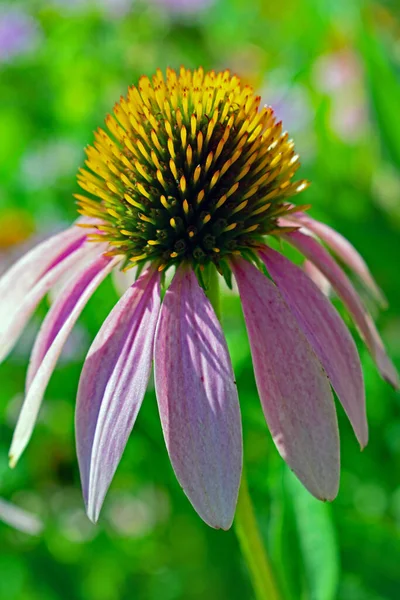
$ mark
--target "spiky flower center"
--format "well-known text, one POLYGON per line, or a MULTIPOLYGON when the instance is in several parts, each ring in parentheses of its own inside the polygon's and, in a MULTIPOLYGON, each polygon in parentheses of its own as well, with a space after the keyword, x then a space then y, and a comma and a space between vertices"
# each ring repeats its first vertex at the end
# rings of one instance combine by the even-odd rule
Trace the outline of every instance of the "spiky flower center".
POLYGON ((87 148, 87 170, 81 169, 78 178, 79 184, 90 196, 76 195, 81 213, 99 219, 99 234, 91 238, 109 242, 114 253, 123 254, 132 262, 157 261, 160 270, 184 260, 196 267, 212 262, 221 270, 231 254, 244 252, 259 244, 265 235, 279 233, 277 219, 290 208, 286 200, 306 187, 306 181, 291 182, 299 164, 298 157, 294 152, 294 145, 275 118, 271 107, 260 108, 260 97, 228 71, 203 73, 203 69, 192 71, 181 68, 179 74, 168 68, 165 78, 159 69, 152 79, 142 76, 137 87, 133 86, 114 108, 114 115, 105 119, 110 135, 101 129, 96 132, 94 145, 87 148))

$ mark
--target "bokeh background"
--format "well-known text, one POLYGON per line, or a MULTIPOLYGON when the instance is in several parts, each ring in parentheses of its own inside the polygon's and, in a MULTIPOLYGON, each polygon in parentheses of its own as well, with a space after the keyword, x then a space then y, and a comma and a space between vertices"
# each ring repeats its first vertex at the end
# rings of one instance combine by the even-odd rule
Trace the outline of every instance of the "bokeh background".
MULTIPOLYGON (((11 0, 0 2, 0 266, 3 270, 25 247, 59 229, 76 217, 72 193, 77 191, 75 173, 84 160, 83 149, 114 103, 141 74, 151 74, 158 67, 230 68, 261 93, 265 103, 272 104, 296 142, 302 161, 302 175, 313 182, 300 201, 313 203, 313 213, 345 234, 365 257, 389 300, 390 308, 377 319, 393 359, 400 366, 400 18, 398 0, 376 2, 365 0, 170 0, 11 0)), ((30 347, 49 300, 42 303, 16 350, 0 368, 0 496, 42 517, 45 527, 41 536, 31 537, 0 523, 0 600, 198 600, 253 599, 253 593, 234 533, 217 532, 207 528, 195 514, 175 480, 163 443, 154 392, 150 389, 104 507, 99 524, 94 526, 86 519, 81 498, 73 432, 74 400, 82 361, 94 335, 118 296, 112 281, 106 281, 88 304, 52 379, 32 442, 15 471, 8 470, 7 453, 21 401, 30 347)), ((259 405, 239 301, 233 295, 223 297, 224 323, 237 377, 244 422, 246 465, 259 521, 285 600, 383 600, 400 598, 400 397, 381 381, 364 349, 360 346, 367 389, 370 443, 362 454, 340 407, 342 461, 341 489, 337 500, 329 506, 316 502, 291 478, 274 448, 259 405)))

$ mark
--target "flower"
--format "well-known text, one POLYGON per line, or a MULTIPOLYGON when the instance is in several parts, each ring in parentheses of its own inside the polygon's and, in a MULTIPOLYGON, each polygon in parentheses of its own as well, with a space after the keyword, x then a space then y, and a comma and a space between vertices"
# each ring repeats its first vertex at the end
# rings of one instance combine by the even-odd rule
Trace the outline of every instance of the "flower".
POLYGON ((39 42, 40 34, 38 26, 36 22, 31 16, 24 12, 11 6, 5 6, 0 13, 0 63, 8 63, 15 57, 28 54, 35 50, 39 42))
POLYGON ((94 290, 113 269, 137 266, 137 279, 117 303, 94 340, 83 367, 78 390, 76 413, 77 450, 84 496, 89 517, 95 522, 140 408, 154 361, 156 393, 165 441, 175 474, 196 511, 210 526, 228 529, 233 519, 241 475, 242 459, 242 431, 236 384, 222 327, 204 290, 211 294, 210 280, 219 272, 230 286, 233 272, 239 289, 250 342, 256 380, 265 417, 279 452, 309 491, 320 499, 334 499, 339 484, 339 435, 331 385, 339 397, 362 448, 368 438, 362 370, 354 341, 336 310, 308 275, 269 245, 274 237, 297 248, 331 284, 352 316, 383 377, 397 387, 399 380, 372 320, 349 279, 328 250, 332 251, 356 274, 378 301, 384 300, 360 255, 340 234, 305 214, 306 207, 288 201, 308 186, 306 181, 292 181, 299 164, 292 142, 268 106, 260 107, 260 97, 228 72, 167 71, 166 78, 159 70, 151 80, 143 76, 105 119, 109 132, 97 130, 94 145, 87 148, 86 169, 80 169, 78 180, 85 193, 76 195, 81 218, 69 229, 34 248, 0 279, 1 358, 5 358, 39 301, 61 276, 71 275, 47 315, 35 343, 27 375, 26 396, 11 447, 11 463, 15 465, 30 437, 43 395, 65 341, 94 290), (164 274, 171 267, 176 273, 167 287, 164 274))

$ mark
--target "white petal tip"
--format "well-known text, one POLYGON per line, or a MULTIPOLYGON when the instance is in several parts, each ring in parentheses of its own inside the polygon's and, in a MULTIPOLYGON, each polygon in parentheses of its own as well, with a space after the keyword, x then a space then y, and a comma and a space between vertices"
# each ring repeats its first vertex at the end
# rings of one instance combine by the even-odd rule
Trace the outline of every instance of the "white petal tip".
POLYGON ((220 519, 213 518, 209 519, 202 517, 206 524, 212 528, 218 530, 227 531, 231 528, 233 521, 233 516, 229 518, 223 517, 220 519))
POLYGON ((390 384, 392 388, 396 391, 400 391, 400 381, 397 373, 395 372, 389 374, 385 373, 382 373, 382 376, 385 381, 390 384))
POLYGON ((98 521, 99 517, 99 512, 95 512, 94 508, 89 506, 90 507, 86 507, 86 512, 87 516, 92 523, 96 525, 98 521))
POLYGON ((9 466, 12 470, 13 469, 16 467, 18 460, 14 455, 10 454, 9 457, 9 466))

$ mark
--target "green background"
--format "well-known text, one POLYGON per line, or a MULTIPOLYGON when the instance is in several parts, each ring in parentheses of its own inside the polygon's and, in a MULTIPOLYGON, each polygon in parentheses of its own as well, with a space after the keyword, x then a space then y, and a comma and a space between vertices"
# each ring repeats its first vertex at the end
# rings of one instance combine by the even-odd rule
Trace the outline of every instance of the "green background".
MULTIPOLYGON (((314 204, 312 213, 345 234, 366 258, 391 307, 376 319, 393 360, 400 366, 400 15, 396 0, 378 3, 359 0, 217 0, 198 12, 172 11, 158 2, 64 0, 13 2, 13 8, 30 15, 31 39, 25 50, 0 62, 0 261, 5 265, 19 250, 8 245, 33 231, 39 239, 74 219, 75 210, 72 193, 78 191, 74 175, 84 159, 83 149, 116 101, 141 74, 151 75, 157 67, 231 68, 260 92, 264 102, 273 105, 296 142, 302 161, 301 175, 313 182, 300 201, 314 204)), ((197 517, 175 480, 162 439, 154 392, 151 387, 107 498, 99 524, 94 527, 84 516, 74 444, 73 420, 74 400, 83 359, 93 337, 118 296, 109 280, 93 296, 52 379, 32 442, 14 472, 7 468, 7 453, 22 397, 30 346, 48 304, 44 301, 16 349, 0 369, 0 495, 41 516, 46 526, 42 536, 31 538, 0 523, 0 600, 102 600, 253 599, 253 593, 234 533, 212 531, 197 517)), ((366 380, 370 440, 362 454, 342 410, 338 407, 341 434, 342 470, 340 494, 332 505, 318 504, 288 473, 272 443, 259 405, 239 301, 229 294, 223 298, 223 320, 238 382, 243 419, 247 472, 264 540, 270 552, 281 588, 287 600, 370 600, 397 599, 400 592, 400 396, 380 379, 358 339, 366 380)), ((0 3, 0 18, 11 4, 0 3)))

